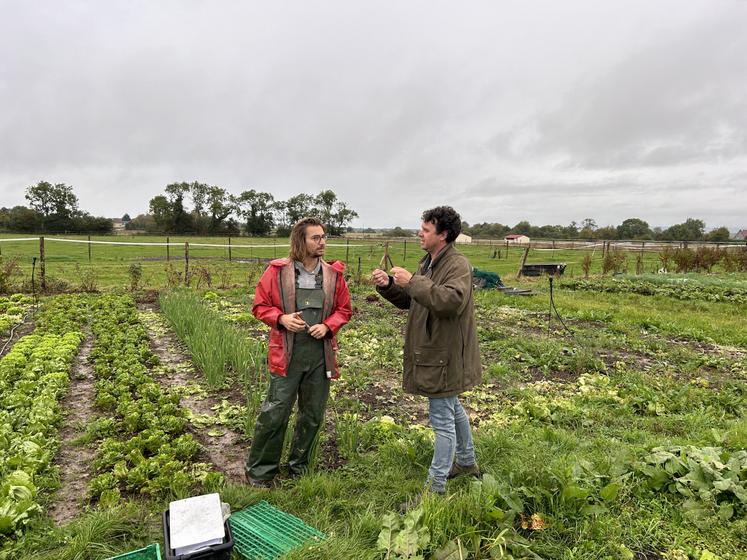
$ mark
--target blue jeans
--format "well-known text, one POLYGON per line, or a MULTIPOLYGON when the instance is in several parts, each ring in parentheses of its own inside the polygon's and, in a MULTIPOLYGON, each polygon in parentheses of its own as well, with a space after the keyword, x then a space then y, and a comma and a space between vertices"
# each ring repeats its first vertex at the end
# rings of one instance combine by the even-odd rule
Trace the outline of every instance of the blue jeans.
POLYGON ((456 396, 442 398, 429 398, 429 413, 430 423, 435 433, 435 447, 431 465, 429 469, 427 485, 433 492, 445 492, 447 477, 456 453, 456 462, 462 466, 473 465, 476 461, 469 419, 456 396))

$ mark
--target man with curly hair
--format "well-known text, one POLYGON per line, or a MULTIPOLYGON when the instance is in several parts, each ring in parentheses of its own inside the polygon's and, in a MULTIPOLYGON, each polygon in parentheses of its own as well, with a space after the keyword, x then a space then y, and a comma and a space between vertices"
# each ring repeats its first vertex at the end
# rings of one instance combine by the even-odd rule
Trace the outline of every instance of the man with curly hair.
POLYGON ((462 475, 481 476, 476 461, 469 419, 457 396, 481 382, 481 368, 474 311, 472 269, 466 257, 456 250, 453 243, 461 231, 460 215, 448 205, 424 211, 418 235, 421 247, 426 253, 414 275, 402 267, 393 267, 389 273, 379 269, 373 270, 372 279, 379 293, 397 307, 409 310, 404 343, 403 387, 405 392, 429 397, 429 420, 435 433, 435 449, 424 490, 413 499, 403 505, 403 509, 418 506, 426 492, 444 495, 447 479, 462 475))

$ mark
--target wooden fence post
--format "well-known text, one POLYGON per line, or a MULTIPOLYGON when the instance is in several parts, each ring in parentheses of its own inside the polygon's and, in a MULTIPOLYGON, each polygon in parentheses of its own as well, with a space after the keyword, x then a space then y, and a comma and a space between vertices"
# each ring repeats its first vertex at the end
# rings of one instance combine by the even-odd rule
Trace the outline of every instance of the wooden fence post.
POLYGON ((520 278, 522 275, 523 266, 524 266, 529 253, 530 247, 526 247, 521 262, 517 275, 517 278, 520 278))
POLYGON ((231 242, 231 238, 229 235, 228 240, 228 259, 230 263, 232 260, 232 251, 231 242))
POLYGON ((166 250, 167 262, 171 261, 170 260, 170 237, 167 236, 166 243, 166 250))
POLYGON ((45 248, 44 237, 40 236, 39 240, 40 244, 39 246, 40 262, 40 288, 43 293, 46 289, 45 268, 45 248))
POLYGON ((91 262, 91 237, 92 236, 88 235, 88 255, 89 265, 91 262))
POLYGON ((349 260, 349 238, 347 238, 346 241, 346 250, 345 263, 347 267, 349 260))
POLYGON ((189 242, 185 242, 184 251, 185 249, 185 286, 189 286, 189 242))
POLYGON ((403 260, 403 267, 404 265, 404 261, 406 260, 407 254, 407 240, 404 240, 403 260))

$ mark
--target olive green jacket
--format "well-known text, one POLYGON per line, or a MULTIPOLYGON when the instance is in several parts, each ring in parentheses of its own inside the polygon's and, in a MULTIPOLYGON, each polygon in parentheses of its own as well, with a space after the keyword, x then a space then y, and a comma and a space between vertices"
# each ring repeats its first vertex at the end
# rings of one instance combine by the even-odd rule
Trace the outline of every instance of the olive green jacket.
POLYGON ((411 279, 408 286, 403 288, 396 285, 391 277, 388 287, 376 287, 380 294, 396 306, 409 311, 406 327, 404 349, 403 388, 404 392, 437 398, 458 395, 481 382, 481 367, 474 312, 472 270, 467 258, 449 244, 433 260, 430 273, 426 270, 428 255, 420 261, 417 272, 411 279))

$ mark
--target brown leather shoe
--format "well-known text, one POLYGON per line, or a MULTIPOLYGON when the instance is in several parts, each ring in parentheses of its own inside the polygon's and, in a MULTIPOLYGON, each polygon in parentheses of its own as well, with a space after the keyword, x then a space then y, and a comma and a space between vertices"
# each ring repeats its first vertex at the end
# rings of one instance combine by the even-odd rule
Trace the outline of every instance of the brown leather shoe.
POLYGON ((461 476, 472 476, 476 478, 481 478, 481 473, 477 464, 463 466, 454 461, 450 470, 447 476, 447 479, 452 479, 461 476))

